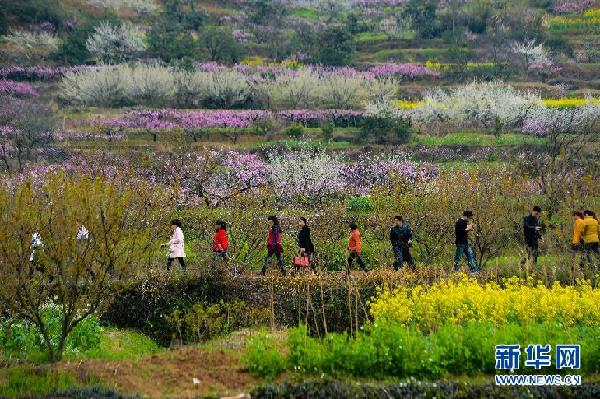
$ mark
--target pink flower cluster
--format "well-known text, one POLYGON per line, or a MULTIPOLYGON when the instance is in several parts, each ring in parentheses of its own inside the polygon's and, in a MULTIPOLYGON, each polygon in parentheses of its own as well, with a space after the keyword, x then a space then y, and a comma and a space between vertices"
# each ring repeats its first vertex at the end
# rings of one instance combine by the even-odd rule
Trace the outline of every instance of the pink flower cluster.
POLYGON ((361 110, 331 109, 296 109, 294 110, 286 110, 277 112, 277 118, 285 122, 298 123, 305 125, 317 125, 323 122, 329 122, 335 124, 336 126, 343 125, 357 125, 365 112, 361 110))
POLYGON ((543 62, 538 62, 530 64, 528 68, 529 70, 533 72, 548 73, 559 73, 562 69, 561 67, 551 62, 547 61, 541 61, 543 62))
POLYGON ((99 140, 105 140, 109 141, 116 140, 122 140, 125 138, 125 134, 120 133, 102 134, 90 132, 59 131, 52 134, 53 138, 58 141, 76 141, 99 140))
POLYGON ((51 80, 60 78, 64 73, 71 72, 76 72, 86 70, 98 70, 102 68, 107 68, 107 66, 97 66, 79 65, 81 66, 63 67, 33 66, 20 66, 0 67, 0 77, 21 80, 51 80))
POLYGON ((256 110, 244 110, 240 111, 232 110, 213 110, 181 111, 169 109, 162 109, 160 110, 140 110, 130 111, 122 117, 109 120, 104 122, 105 126, 124 128, 162 129, 177 128, 201 129, 204 128, 245 128, 253 126, 255 123, 266 118, 270 114, 266 111, 256 110))
POLYGON ((580 13, 590 7, 594 2, 594 0, 562 0, 553 5, 553 10, 558 13, 580 13))
POLYGON ((130 111, 121 117, 108 120, 101 123, 105 126, 121 128, 160 129, 183 128, 193 129, 214 128, 246 128, 254 126, 258 122, 274 117, 286 123, 299 123, 305 125, 318 125, 323 122, 329 122, 339 126, 357 125, 363 114, 362 110, 314 109, 284 110, 274 114, 268 111, 258 110, 209 110, 183 111, 168 109, 159 110, 138 110, 130 111))
POLYGON ((38 91, 34 87, 27 83, 21 82, 17 82, 10 80, 4 79, 0 79, 0 95, 25 96, 38 96, 38 91))
POLYGON ((419 64, 410 64, 388 63, 378 65, 374 65, 367 71, 377 77, 394 76, 400 76, 405 78, 424 77, 426 76, 437 77, 441 76, 439 72, 431 69, 419 64))

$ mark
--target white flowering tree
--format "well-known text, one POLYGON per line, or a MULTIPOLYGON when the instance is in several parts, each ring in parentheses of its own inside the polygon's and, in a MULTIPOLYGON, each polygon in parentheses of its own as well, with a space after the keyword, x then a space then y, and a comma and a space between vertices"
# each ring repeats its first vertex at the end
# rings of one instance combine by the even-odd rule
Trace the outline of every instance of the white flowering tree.
POLYGON ((531 40, 527 40, 520 42, 516 41, 511 43, 510 48, 511 52, 522 57, 523 57, 525 68, 527 71, 531 65, 535 63, 549 63, 551 62, 548 54, 542 43, 537 43, 535 39, 531 40))
POLYGON ((100 62, 111 64, 124 62, 129 60, 138 53, 145 50, 146 46, 142 39, 141 33, 137 31, 133 25, 128 24, 114 25, 108 22, 101 22, 94 30, 86 42, 86 46, 89 52, 100 62))
POLYGON ((325 200, 343 191, 344 183, 340 172, 344 167, 344 163, 337 157, 320 150, 304 149, 284 154, 278 153, 268 153, 271 173, 271 184, 279 201, 285 203, 299 202, 308 205, 320 204, 325 200))
POLYGON ((508 129, 519 127, 529 112, 542 104, 539 96, 529 93, 521 93, 511 87, 498 83, 473 83, 468 85, 447 90, 439 89, 429 92, 423 100, 423 106, 405 112, 416 125, 426 125, 437 122, 442 122, 458 128, 479 127, 498 130, 508 129))

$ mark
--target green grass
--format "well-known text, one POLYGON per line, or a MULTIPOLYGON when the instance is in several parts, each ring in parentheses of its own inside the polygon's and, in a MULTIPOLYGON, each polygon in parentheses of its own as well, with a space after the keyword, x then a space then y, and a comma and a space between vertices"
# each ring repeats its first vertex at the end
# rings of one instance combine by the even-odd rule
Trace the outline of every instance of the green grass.
POLYGON ((508 146, 528 144, 543 144, 545 139, 526 135, 510 133, 502 134, 498 137, 491 134, 473 132, 457 132, 442 136, 438 136, 418 134, 412 136, 409 144, 431 146, 450 145, 481 146, 508 146))
POLYGON ((355 34, 355 39, 357 43, 372 42, 384 41, 388 40, 388 36, 386 33, 382 32, 363 32, 356 35, 355 34))
POLYGON ((69 354, 66 359, 88 358, 89 359, 116 360, 137 359, 160 352, 159 346, 150 338, 140 333, 134 331, 109 328, 104 331, 100 343, 100 347, 80 354, 69 354))
POLYGON ((379 61, 383 62, 392 60, 396 61, 413 62, 424 62, 428 60, 443 60, 448 49, 440 48, 425 48, 421 49, 388 49, 382 50, 369 54, 365 54, 364 60, 379 61))
POLYGON ((31 367, 13 367, 9 369, 0 370, 0 397, 5 398, 28 397, 39 397, 54 391, 61 390, 65 390, 71 388, 80 387, 81 385, 76 379, 74 375, 70 373, 44 369, 35 369, 31 367))
POLYGON ((318 10, 312 8, 304 7, 300 7, 298 8, 294 8, 292 12, 292 15, 313 21, 317 21, 320 19, 320 15, 318 10))

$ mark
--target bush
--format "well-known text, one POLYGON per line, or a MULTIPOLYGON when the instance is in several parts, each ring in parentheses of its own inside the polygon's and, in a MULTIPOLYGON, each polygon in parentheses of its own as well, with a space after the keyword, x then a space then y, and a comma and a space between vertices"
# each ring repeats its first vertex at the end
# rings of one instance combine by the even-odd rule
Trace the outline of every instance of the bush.
POLYGON ((399 117, 372 115, 367 115, 361 120, 359 139, 362 141, 374 141, 381 144, 388 143, 405 143, 409 140, 411 133, 410 124, 404 119, 399 117))
MULTIPOLYGON (((3 350, 4 356, 23 358, 37 357, 37 355, 46 351, 45 343, 39 330, 37 327, 22 320, 9 320, 0 323, 0 346, 3 350)), ((65 350, 68 352, 81 352, 99 348, 102 331, 97 318, 93 316, 89 316, 77 325, 68 337, 65 350)), ((53 341, 58 342, 61 337, 61 332, 62 312, 58 306, 51 304, 45 307, 42 314, 44 323, 49 332, 53 341)))
POLYGON ((302 125, 298 124, 293 124, 286 129, 286 134, 290 137, 296 139, 301 139, 304 134, 304 128, 302 125))
POLYGON ((270 377, 275 377, 285 370, 286 366, 286 358, 282 353, 280 348, 277 347, 276 342, 272 335, 263 330, 262 332, 250 338, 246 345, 246 349, 243 354, 241 361, 248 366, 249 372, 255 375, 270 377))
POLYGON ((0 36, 9 34, 9 27, 8 20, 6 14, 4 10, 0 9, 0 36))
POLYGON ((334 124, 332 123, 326 123, 321 126, 321 131, 324 139, 330 142, 333 137, 334 131, 334 124))
POLYGON ((366 196, 356 196, 349 199, 347 209, 350 212, 368 212, 373 210, 371 203, 370 197, 366 196))
POLYGON ((9 0, 0 0, 0 10, 4 10, 7 15, 15 17, 19 21, 29 23, 34 23, 49 22, 53 25, 55 29, 60 29, 63 24, 63 13, 58 0, 21 0, 17 1, 9 0))
MULTIPOLYGON (((490 323, 469 323, 463 326, 440 324, 436 331, 425 335, 416 328, 377 320, 351 337, 346 334, 331 333, 321 339, 308 336, 306 327, 302 325, 290 330, 286 345, 289 350, 284 368, 305 374, 374 378, 397 377, 438 378, 444 375, 484 374, 495 374, 494 347, 499 343, 521 344, 522 349, 532 343, 551 344, 553 349, 557 344, 576 343, 581 345, 581 373, 596 373, 599 369, 600 349, 595 343, 600 337, 600 330, 592 327, 576 327, 566 328, 559 324, 553 323, 518 325, 510 324, 495 328, 490 323)), ((272 373, 282 367, 281 358, 273 365, 272 359, 262 359, 256 355, 245 359, 256 363, 248 363, 248 367, 259 375, 265 372, 272 373)), ((540 370, 530 369, 524 372, 557 373, 555 366, 540 370)), ((254 341, 248 347, 251 352, 259 351, 261 341, 254 341)))
POLYGON ((314 58, 315 63, 338 66, 343 65, 349 65, 353 63, 356 51, 354 38, 348 29, 344 27, 339 27, 333 26, 320 33, 318 41, 318 52, 314 58))
POLYGON ((79 27, 73 32, 66 36, 59 47, 49 56, 54 60, 63 64, 76 65, 84 64, 90 59, 90 54, 87 48, 86 42, 89 35, 92 30, 92 26, 84 25, 86 26, 79 27))

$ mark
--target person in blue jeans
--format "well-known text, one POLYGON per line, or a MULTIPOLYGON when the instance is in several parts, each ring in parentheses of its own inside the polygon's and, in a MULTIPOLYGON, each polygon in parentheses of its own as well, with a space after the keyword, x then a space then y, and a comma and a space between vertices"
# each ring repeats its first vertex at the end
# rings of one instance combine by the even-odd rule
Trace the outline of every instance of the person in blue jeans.
POLYGON ((461 218, 458 219, 455 225, 455 238, 456 250, 454 260, 454 270, 459 271, 459 264, 463 255, 466 255, 468 265, 472 274, 478 274, 479 270, 476 265, 473 252, 468 241, 468 234, 474 227, 472 223, 473 213, 471 210, 466 210, 461 218))

